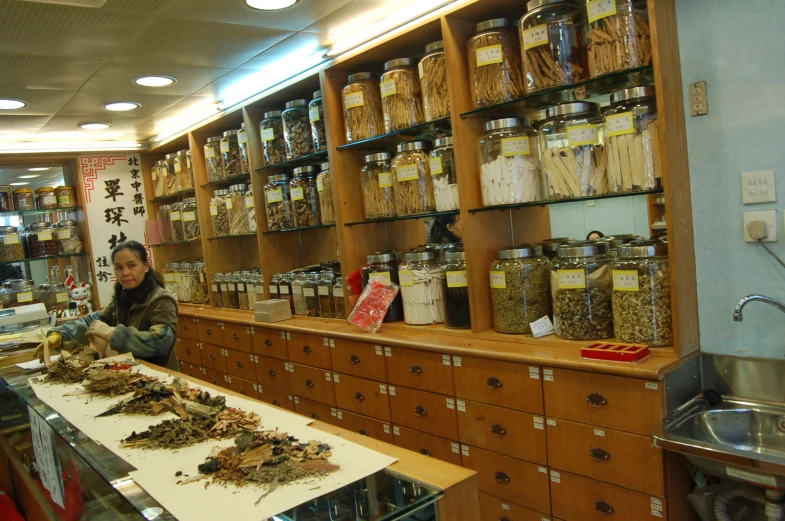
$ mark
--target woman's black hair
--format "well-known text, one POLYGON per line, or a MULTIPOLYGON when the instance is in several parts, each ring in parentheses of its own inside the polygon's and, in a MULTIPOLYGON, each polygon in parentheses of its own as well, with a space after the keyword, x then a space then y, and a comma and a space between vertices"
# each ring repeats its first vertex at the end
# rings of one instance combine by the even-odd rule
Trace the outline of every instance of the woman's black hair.
MULTIPOLYGON (((139 300, 143 300, 147 298, 152 291, 157 287, 165 287, 163 279, 159 273, 151 267, 145 274, 144 279, 140 285, 132 290, 127 290, 117 281, 114 287, 114 297, 118 312, 119 317, 126 317, 131 306, 139 300)), ((111 256, 113 262, 117 253, 124 250, 130 250, 137 255, 143 263, 147 263, 149 259, 146 250, 143 245, 136 241, 127 241, 116 246, 113 250, 111 256)))
POLYGON ((459 214, 452 214, 440 216, 435 220, 430 232, 430 240, 427 242, 436 244, 443 243, 457 243, 461 242, 461 238, 457 237, 453 232, 448 229, 448 225, 454 225, 460 216, 459 214))
POLYGON ((586 240, 590 240, 591 235, 596 234, 600 237, 598 238, 604 238, 605 236, 601 231, 597 230, 593 230, 587 234, 586 240))

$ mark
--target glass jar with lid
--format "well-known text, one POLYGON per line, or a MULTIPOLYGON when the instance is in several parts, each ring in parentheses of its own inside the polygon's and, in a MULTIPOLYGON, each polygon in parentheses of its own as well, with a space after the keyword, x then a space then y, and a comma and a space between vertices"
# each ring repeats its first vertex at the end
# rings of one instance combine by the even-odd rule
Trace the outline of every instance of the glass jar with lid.
POLYGON ((194 188, 193 175, 190 166, 190 160, 188 156, 189 150, 178 151, 174 159, 174 170, 177 181, 177 191, 186 191, 194 188))
POLYGON ((393 177, 396 210, 398 216, 404 216, 432 212, 435 208, 432 184, 430 178, 429 155, 427 149, 427 144, 424 140, 397 144, 397 153, 392 161, 391 166, 393 177))
POLYGON ((209 304, 209 293, 205 268, 205 265, 203 261, 198 261, 191 264, 191 269, 190 273, 191 281, 191 302, 194 304, 209 304))
POLYGON ((2 289, 0 295, 4 308, 16 307, 26 305, 36 304, 41 302, 39 292, 32 280, 14 279, 3 281, 2 289))
POLYGON ((0 229, 0 262, 7 262, 23 260, 25 259, 25 249, 16 227, 10 226, 2 226, 0 229))
POLYGON ((334 278, 332 270, 324 270, 319 273, 319 279, 317 285, 317 291, 319 306, 319 316, 326 318, 335 318, 335 310, 333 298, 333 280, 334 278))
POLYGON ((240 151, 238 139, 238 130, 228 130, 223 133, 220 143, 221 159, 225 177, 232 177, 242 175, 242 167, 240 157, 240 151))
POLYGON ((599 104, 588 102, 571 102, 549 107, 546 111, 546 118, 540 125, 540 149, 542 153, 543 171, 548 188, 550 199, 565 199, 607 194, 608 190, 608 180, 606 168, 606 155, 603 146, 603 127, 599 104))
POLYGON ((294 175, 289 183, 294 225, 296 227, 301 227, 316 226, 321 224, 321 212, 318 193, 316 183, 317 172, 315 167, 312 166, 296 167, 293 172, 294 175))
POLYGON ((63 185, 55 188, 55 195, 57 200, 58 208, 71 208, 77 205, 76 195, 74 187, 69 185, 63 185))
POLYGON ((261 269, 254 273, 255 295, 255 302, 260 302, 265 300, 265 287, 263 273, 261 269))
POLYGON ((483 201, 486 206, 531 202, 543 200, 543 181, 539 153, 539 148, 536 131, 531 127, 527 118, 506 118, 488 122, 485 127, 486 131, 479 140, 480 171, 483 201))
POLYGON ((287 173, 268 176, 268 183, 264 186, 265 194, 265 206, 268 229, 270 231, 277 231, 293 228, 293 223, 291 209, 289 182, 289 177, 287 173))
POLYGON ((553 322, 556 335, 560 338, 575 340, 594 340, 612 337, 614 333, 612 310, 612 287, 611 264, 614 259, 609 253, 608 242, 592 241, 577 241, 559 247, 559 256, 551 264, 551 288, 554 318, 553 322))
POLYGON ((319 90, 313 93, 313 97, 308 106, 314 152, 321 152, 327 150, 327 140, 323 106, 322 91, 319 90))
POLYGON ((253 188, 252 184, 247 184, 248 187, 244 194, 244 204, 245 210, 247 214, 248 224, 249 233, 257 233, 257 225, 255 209, 255 200, 253 192, 253 188))
POLYGON ((157 219, 160 238, 160 243, 166 243, 172 241, 172 232, 170 216, 171 206, 169 205, 160 205, 157 211, 157 219))
POLYGON ((383 152, 365 156, 365 163, 362 170, 361 180, 364 214, 366 219, 371 219, 395 217, 396 213, 395 206, 395 199, 393 189, 393 176, 390 164, 390 153, 383 152))
POLYGON ((588 79, 588 69, 585 58, 583 8, 575 0, 530 0, 527 4, 527 12, 519 21, 520 47, 523 59, 525 92, 529 93, 543 89, 582 82, 588 79))
POLYGON ((48 256, 53 256, 58 254, 57 245, 57 239, 51 224, 47 222, 38 222, 28 227, 26 235, 27 248, 31 259, 48 256))
POLYGON ((80 236, 78 221, 68 219, 59 221, 55 226, 55 230, 59 255, 72 255, 84 253, 84 246, 80 236))
POLYGON ((236 273, 230 273, 225 276, 226 293, 223 293, 223 287, 222 292, 224 299, 224 308, 239 309, 239 303, 238 286, 239 278, 236 273))
POLYGON ((278 287, 279 291, 279 298, 283 300, 288 300, 292 314, 296 314, 295 312, 293 296, 292 291, 292 285, 294 278, 295 274, 293 272, 281 274, 278 287))
MULTIPOLYGON (((387 252, 378 252, 367 256, 367 265, 362 268, 361 272, 363 284, 364 289, 371 280, 379 280, 383 285, 390 286, 392 283, 399 284, 398 271, 400 253, 389 251, 387 252)), ((404 320, 402 297, 401 293, 399 292, 387 312, 384 318, 384 322, 391 322, 404 320)))
POLYGON ((153 186, 154 196, 156 198, 165 197, 166 177, 165 175, 166 171, 166 166, 165 161, 159 160, 154 165, 151 170, 151 177, 153 186))
POLYGON ((213 232, 215 237, 225 236, 229 235, 229 227, 228 212, 226 202, 229 197, 229 190, 224 189, 214 190, 214 194, 210 202, 210 211, 213 228, 213 232))
POLYGON ((240 170, 242 174, 250 174, 250 163, 248 147, 248 142, 247 131, 245 127, 245 123, 243 122, 237 134, 237 138, 239 149, 240 170))
POLYGON ((235 278, 236 287, 238 298, 238 303, 239 309, 244 310, 249 310, 248 280, 249 272, 241 272, 237 274, 236 273, 235 278))
POLYGON ((657 240, 651 241, 640 240, 631 242, 620 247, 618 258, 612 265, 613 287, 613 316, 615 336, 620 342, 646 345, 656 347, 669 346, 673 344, 672 314, 668 252, 668 245, 657 240))
POLYGON ((645 66, 651 63, 652 58, 651 37, 648 19, 647 3, 636 0, 616 0, 612 2, 587 3, 588 25, 588 34, 586 40, 589 77, 594 78, 610 73, 645 66))
POLYGON ((305 316, 317 317, 320 316, 319 300, 318 293, 319 273, 307 273, 302 287, 305 304, 305 316))
POLYGON ((335 278, 332 290, 333 292, 333 303, 335 311, 335 318, 343 319, 347 318, 347 312, 346 312, 344 288, 345 288, 343 279, 341 275, 337 274, 335 278))
POLYGON ((471 329, 471 320, 465 254, 460 245, 445 251, 443 268, 445 273, 443 280, 444 316, 445 327, 459 329, 471 329))
POLYGON ((446 60, 444 50, 444 43, 440 40, 427 45, 425 49, 426 54, 418 64, 420 86, 423 100, 423 110, 424 120, 427 122, 450 117, 449 93, 447 85, 446 60))
POLYGON ((330 162, 325 162, 320 165, 320 172, 316 178, 317 190, 321 213, 321 224, 335 224, 334 200, 333 189, 330 173, 330 162))
POLYGON ((208 137, 204 149, 206 169, 208 180, 210 182, 220 181, 226 177, 224 169, 221 147, 221 136, 208 137))
POLYGON ((530 244, 523 244, 499 251, 497 259, 490 265, 490 282, 493 312, 494 328, 496 332, 508 334, 532 334, 530 324, 546 316, 552 316, 550 262, 543 254, 543 247, 530 244))
POLYGON ((212 305, 219 308, 223 307, 222 286, 224 282, 224 277, 222 273, 217 273, 213 275, 212 281, 210 287, 210 296, 212 301, 212 305))
POLYGON ((343 108, 347 142, 350 143, 365 140, 380 135, 384 133, 384 123, 382 111, 382 102, 379 84, 376 75, 370 72, 362 72, 349 75, 347 84, 342 91, 343 108))
POLYGON ((619 235, 607 236, 597 240, 599 241, 608 243, 610 252, 613 255, 617 255, 619 248, 623 245, 636 241, 644 240, 644 237, 636 234, 617 234, 619 235))
POLYGON ((178 287, 178 301, 185 303, 191 303, 192 287, 194 280, 192 277, 192 268, 191 263, 179 263, 179 272, 177 273, 178 281, 177 279, 178 287))
POLYGON ((35 198, 33 194, 33 190, 29 188, 18 188, 13 191, 14 207, 16 211, 26 211, 35 209, 35 198))
POLYGON ((178 287, 175 276, 177 271, 180 269, 177 263, 171 262, 173 263, 167 263, 162 273, 164 281, 165 289, 170 294, 176 299, 178 298, 178 287))
POLYGON ((165 154, 165 167, 164 175, 165 179, 164 184, 164 195, 170 195, 175 194, 178 190, 178 177, 175 171, 175 158, 177 157, 177 153, 165 154))
POLYGON ((55 192, 53 187, 42 187, 35 190, 36 203, 38 209, 54 209, 58 207, 55 192))
POLYGON ((607 156, 607 180, 610 193, 631 192, 651 190, 662 187, 662 162, 660 154, 658 121, 655 86, 642 86, 614 92, 610 97, 611 105, 604 111, 604 124, 605 152, 607 156))
POLYGON ((442 212, 459 210, 459 199, 457 179, 455 168, 453 142, 453 138, 449 136, 434 141, 434 149, 430 154, 429 162, 436 212, 442 212))
POLYGON ((313 153, 314 149, 311 128, 309 120, 308 101, 304 99, 298 99, 286 103, 286 110, 283 111, 282 116, 284 136, 287 160, 293 160, 313 153))
POLYGON ((256 273, 251 271, 247 271, 243 273, 245 279, 247 296, 248 302, 248 309, 254 310, 254 304, 257 300, 256 295, 257 291, 256 278, 259 275, 256 273))
POLYGON ((286 160, 286 155, 283 130, 282 111, 270 111, 264 113, 264 118, 260 124, 260 132, 262 141, 264 158, 267 166, 278 164, 286 160))
POLYGON ((380 87, 385 129, 386 133, 404 129, 421 124, 425 121, 422 104, 422 95, 414 58, 398 58, 385 63, 383 73, 380 80, 380 87))
POLYGON ((291 286, 294 309, 294 314, 296 315, 305 316, 307 311, 303 289, 306 278, 306 272, 299 272, 294 275, 291 286))
POLYGON ((229 224, 229 235, 242 235, 250 233, 247 209, 245 203, 245 195, 246 189, 245 184, 232 185, 229 189, 229 195, 226 200, 226 204, 227 216, 229 224))
POLYGON ((200 236, 200 226, 198 218, 198 210, 196 202, 196 198, 187 198, 182 201, 181 215, 184 232, 184 240, 188 241, 198 239, 200 236))
POLYGON ((280 295, 278 286, 281 278, 281 274, 274 274, 272 277, 270 282, 268 286, 269 298, 272 299, 279 299, 280 295))
POLYGON ((562 245, 573 241, 573 239, 563 237, 559 238, 551 238, 541 242, 537 244, 542 247, 543 253, 548 260, 551 261, 557 257, 558 257, 558 247, 562 245))
POLYGON ((171 205, 171 208, 169 214, 172 230, 172 241, 177 242, 181 242, 185 240, 185 235, 182 217, 182 203, 176 202, 171 205))
POLYGON ((444 273, 441 263, 431 251, 423 251, 421 252, 411 252, 404 255, 404 262, 398 267, 398 274, 403 305, 404 321, 411 325, 422 325, 439 324, 444 322, 444 306, 443 283, 444 273))
POLYGON ((492 105, 520 98, 523 94, 523 84, 519 44, 515 21, 503 18, 484 21, 476 25, 476 34, 468 41, 468 53, 470 84, 472 98, 476 107, 492 105))

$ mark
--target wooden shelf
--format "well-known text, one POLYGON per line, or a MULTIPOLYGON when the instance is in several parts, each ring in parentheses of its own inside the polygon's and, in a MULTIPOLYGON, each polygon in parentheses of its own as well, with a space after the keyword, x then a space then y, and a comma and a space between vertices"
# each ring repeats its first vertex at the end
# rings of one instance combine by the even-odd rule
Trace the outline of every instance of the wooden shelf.
POLYGON ((195 191, 194 187, 189 189, 182 190, 175 192, 175 193, 150 199, 149 202, 154 203, 158 203, 170 201, 175 200, 181 197, 189 194, 193 194, 195 191))
POLYGON ((151 245, 153 247, 172 246, 183 245, 200 243, 201 237, 193 239, 184 241, 169 241, 151 245))
POLYGON ((338 147, 339 150, 357 149, 368 150, 374 150, 397 144, 405 141, 422 140, 430 141, 446 135, 450 135, 451 131, 451 126, 450 117, 437 120, 362 140, 345 144, 338 147))
POLYGON ((269 165, 256 169, 255 172, 260 175, 263 172, 277 169, 290 168, 295 168, 301 166, 306 166, 316 164, 327 161, 328 157, 328 151, 321 151, 309 155, 275 164, 269 165))
POLYGON ((19 215, 24 216, 37 215, 50 214, 54 212, 69 212, 78 211, 84 209, 80 206, 75 206, 71 207, 65 207, 48 209, 28 210, 20 210, 14 211, 0 212, 0 217, 9 216, 19 215))
POLYGON ((245 238, 252 237, 256 237, 258 233, 249 233, 247 234, 231 235, 212 237, 211 237, 206 240, 211 241, 229 239, 245 238))
POLYGON ((382 223, 400 221, 417 219, 432 218, 449 215, 456 215, 460 213, 459 211, 450 211, 446 212, 440 212, 393 217, 388 218, 370 219, 362 221, 344 223, 344 226, 348 227, 378 223, 382 223))
POLYGON ((0 262, 0 265, 20 264, 25 263, 41 261, 53 259, 67 258, 76 257, 83 257, 89 255, 89 252, 81 252, 83 253, 74 254, 52 255, 33 258, 29 258, 15 261, 10 261, 0 262))
POLYGON ((250 174, 242 174, 238 175, 232 176, 216 181, 209 182, 201 185, 201 188, 207 188, 228 186, 242 183, 246 182, 250 180, 250 174))
POLYGON ((504 205, 486 206, 479 208, 470 209, 469 212, 473 213, 497 210, 503 210, 528 207, 553 205, 574 202, 598 200, 619 198, 653 194, 660 194, 664 192, 661 188, 656 190, 633 192, 617 193, 567 199, 549 200, 504 205))
POLYGON ((264 235, 276 234, 283 233, 297 232, 316 229, 327 228, 335 227, 335 224, 322 224, 324 225, 311 226, 294 228, 282 230, 277 230, 261 232, 264 235))

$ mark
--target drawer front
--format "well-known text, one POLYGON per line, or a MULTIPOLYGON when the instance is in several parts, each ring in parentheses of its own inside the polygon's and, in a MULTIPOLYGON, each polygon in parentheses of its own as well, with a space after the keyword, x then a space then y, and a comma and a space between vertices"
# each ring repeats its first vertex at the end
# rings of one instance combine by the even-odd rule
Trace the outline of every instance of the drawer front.
POLYGON ((549 521, 550 517, 541 513, 519 505, 489 495, 484 493, 479 494, 480 503, 481 521, 549 521))
POLYGON ((552 468, 611 483, 642 492, 658 496, 665 496, 665 484, 664 455, 662 450, 654 447, 650 437, 633 434, 557 419, 548 419, 546 427, 548 446, 548 460, 552 468))
POLYGON ((177 337, 193 340, 199 340, 198 331, 198 324, 197 319, 190 317, 178 317, 178 328, 177 337))
POLYGON ((225 373, 216 370, 208 367, 203 367, 203 380, 214 385, 224 388, 228 388, 228 383, 225 379, 225 373))
POLYGON ((400 425, 448 439, 458 439, 458 431, 455 407, 455 399, 438 394, 395 386, 388 386, 388 393, 390 402, 392 422, 396 425, 400 425))
POLYGON ((474 401, 542 415, 544 413, 542 389, 540 377, 540 367, 526 364, 490 360, 471 357, 453 357, 457 397, 474 401))
POLYGON ((289 360, 296 363, 327 369, 331 369, 331 362, 329 338, 323 336, 311 335, 296 333, 291 333, 291 339, 287 341, 289 360))
POLYGON ((349 411, 381 420, 389 423, 391 419, 390 404, 387 392, 388 385, 379 382, 336 373, 333 373, 333 380, 335 391, 337 407, 349 411))
POLYGON ((347 411, 337 410, 336 415, 337 421, 336 425, 371 438, 376 439, 392 444, 393 440, 391 425, 387 422, 380 421, 376 419, 370 418, 347 411))
POLYGON ((226 349, 227 354, 227 373, 231 376, 243 379, 249 381, 256 382, 256 365, 253 353, 242 352, 231 349, 226 349))
POLYGON ((499 498, 515 502, 520 505, 544 513, 550 513, 550 498, 548 474, 548 469, 544 466, 501 455, 475 447, 461 444, 463 466, 476 471, 478 475, 479 490, 499 498))
POLYGON ((256 381, 262 385, 274 387, 286 391, 290 391, 289 374, 286 368, 286 362, 276 358, 254 355, 256 364, 256 381))
POLYGON ((228 350, 219 346, 205 343, 201 343, 202 359, 202 365, 205 367, 219 372, 225 374, 227 373, 227 360, 228 350))
POLYGON ((393 347, 385 347, 385 359, 388 382, 392 384, 453 396, 455 395, 455 388, 451 357, 447 355, 424 351, 393 347))
POLYGON ((225 323, 223 331, 223 345, 228 348, 248 353, 252 353, 252 341, 250 331, 250 327, 238 324, 225 323))
POLYGON ((216 345, 223 345, 223 330, 219 322, 211 320, 200 319, 197 325, 198 327, 198 338, 200 342, 216 345))
POLYGON ((457 465, 461 465, 460 445, 457 442, 410 429, 405 427, 395 425, 393 427, 394 445, 431 457, 457 465))
POLYGON ((251 328, 252 348, 255 354, 284 360, 288 360, 286 332, 253 326, 251 328))
POLYGON ((366 343, 339 339, 335 339, 332 351, 332 367, 335 372, 375 380, 382 382, 387 382, 387 378, 385 366, 384 352, 382 347, 366 343))
POLYGON ((258 399, 267 403, 292 411, 294 411, 294 404, 287 392, 271 387, 257 385, 258 399))
POLYGON ((177 338, 176 345, 176 352, 178 360, 182 362, 186 362, 198 366, 202 364, 201 357, 201 350, 197 341, 185 338, 177 338))
POLYGON ((551 491, 553 498, 553 515, 565 521, 593 521, 602 517, 621 520, 667 520, 668 512, 666 503, 664 499, 565 472, 551 470, 551 491), (655 515, 651 511, 655 511, 659 514, 655 515))
POLYGON ((649 436, 653 427, 662 421, 662 399, 660 383, 625 377, 613 376, 569 370, 543 368, 546 412, 549 417, 560 418, 649 436))
POLYGON ((289 375, 290 381, 291 394, 334 406, 336 406, 335 390, 332 379, 332 373, 323 369, 289 363, 290 373, 289 375))
POLYGON ((231 376, 226 376, 226 380, 229 385, 229 389, 242 395, 257 399, 258 395, 256 383, 245 379, 231 376))
POLYGON ((197 379, 202 379, 203 377, 202 369, 200 366, 180 361, 180 371, 184 374, 192 378, 197 379))
POLYGON ((470 401, 457 400, 457 413, 460 439, 462 443, 479 447, 543 465, 548 465, 544 425, 545 421, 544 417, 470 401))
POLYGON ((315 420, 319 420, 330 424, 337 425, 337 418, 334 416, 335 412, 335 408, 328 405, 304 398, 295 395, 293 398, 295 412, 315 420))

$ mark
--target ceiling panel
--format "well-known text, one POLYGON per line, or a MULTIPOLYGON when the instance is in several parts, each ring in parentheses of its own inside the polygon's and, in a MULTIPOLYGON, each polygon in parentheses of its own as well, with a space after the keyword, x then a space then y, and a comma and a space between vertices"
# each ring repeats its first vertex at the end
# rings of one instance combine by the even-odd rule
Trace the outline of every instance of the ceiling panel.
POLYGON ((183 96, 171 96, 159 94, 136 94, 132 96, 118 96, 117 94, 91 93, 80 91, 58 112, 57 116, 86 116, 86 119, 94 119, 100 121, 102 117, 111 112, 101 108, 103 104, 121 101, 139 102, 142 106, 132 111, 122 112, 112 112, 111 114, 117 117, 147 118, 152 117, 183 99, 183 96))
POLYGON ((308 32, 323 33, 328 35, 326 44, 331 45, 340 40, 349 36, 360 28, 369 26, 391 15, 397 11, 405 9, 419 0, 353 0, 353 1, 303 30, 308 32))
POLYGON ((7 115, 0 110, 0 135, 4 135, 9 136, 23 138, 22 134, 27 133, 34 134, 44 126, 50 118, 50 116, 36 116, 14 115, 7 115))
POLYGON ((199 67, 176 65, 169 65, 130 61, 112 61, 85 84, 83 90, 86 92, 128 94, 145 93, 157 93, 169 95, 187 96, 195 92, 224 75, 231 72, 231 68, 199 67), (157 88, 143 87, 134 84, 133 80, 142 76, 153 76, 156 75, 170 76, 176 79, 176 83, 170 86, 157 88))
POLYGON ((3 89, 0 93, 0 97, 18 99, 27 102, 27 106, 20 109, 12 110, 0 110, 0 114, 27 115, 53 115, 71 99, 78 91, 45 90, 3 89))
POLYGON ((44 89, 77 90, 83 86, 106 62, 104 58, 86 59, 44 56, 0 54, 0 96, 4 89, 44 89))
MULTIPOLYGON (((320 49, 325 49, 329 41, 329 36, 325 34, 305 32, 300 32, 289 37, 274 46, 255 58, 243 64, 240 69, 261 69, 288 59, 293 56, 303 58, 314 53, 320 49)), ((291 66, 297 66, 297 62, 293 62, 291 66)))
POLYGON ((102 123, 108 123, 112 125, 109 131, 124 133, 134 128, 148 120, 148 118, 142 117, 117 116, 113 113, 105 111, 100 117, 94 118, 83 116, 56 116, 50 119, 39 133, 48 132, 78 132, 93 135, 103 131, 84 131, 77 126, 81 123, 95 122, 102 123))
POLYGON ((190 96, 173 105, 149 120, 126 133, 124 139, 148 139, 172 128, 172 125, 184 126, 189 121, 194 123, 218 112, 214 98, 207 96, 190 96))
POLYGON ((111 11, 115 11, 127 13, 144 13, 150 15, 158 15, 164 12, 171 4, 173 0, 108 0, 101 9, 111 11))

